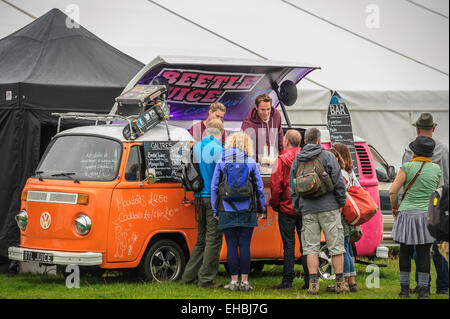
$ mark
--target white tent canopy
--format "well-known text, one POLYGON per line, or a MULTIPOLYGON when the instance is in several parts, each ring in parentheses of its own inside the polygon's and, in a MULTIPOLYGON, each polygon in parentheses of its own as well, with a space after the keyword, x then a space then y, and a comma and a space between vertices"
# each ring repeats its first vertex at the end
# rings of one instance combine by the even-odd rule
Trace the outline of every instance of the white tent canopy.
MULTIPOLYGON (((449 49, 448 0, 343 0, 339 1, 323 0, 230 0, 226 1, 196 0, 187 1, 167 0, 96 0, 42 0, 38 1, 10 0, 8 2, 29 14, 37 17, 56 7, 71 16, 111 45, 145 63, 160 55, 182 55, 272 59, 303 62, 322 66, 321 70, 312 73, 299 84, 299 100, 288 111, 292 123, 326 123, 326 112, 330 98, 330 89, 338 91, 350 110, 355 134, 363 138, 376 147, 391 165, 399 166, 404 146, 415 137, 415 130, 410 124, 415 121, 421 112, 427 111, 432 113, 438 125, 435 137, 448 144, 449 112, 449 49)), ((30 17, 0 1, 0 38, 13 32, 11 25, 17 28, 30 22, 30 17)))

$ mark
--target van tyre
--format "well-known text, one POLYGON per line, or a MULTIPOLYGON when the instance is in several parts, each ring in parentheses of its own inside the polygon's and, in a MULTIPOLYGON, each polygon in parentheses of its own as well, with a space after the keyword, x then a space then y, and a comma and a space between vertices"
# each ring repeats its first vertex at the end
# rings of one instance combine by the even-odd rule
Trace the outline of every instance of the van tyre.
POLYGON ((185 256, 183 251, 177 243, 171 240, 158 240, 148 249, 144 257, 144 259, 140 267, 140 272, 146 281, 157 281, 159 282, 180 280, 185 268, 185 256))

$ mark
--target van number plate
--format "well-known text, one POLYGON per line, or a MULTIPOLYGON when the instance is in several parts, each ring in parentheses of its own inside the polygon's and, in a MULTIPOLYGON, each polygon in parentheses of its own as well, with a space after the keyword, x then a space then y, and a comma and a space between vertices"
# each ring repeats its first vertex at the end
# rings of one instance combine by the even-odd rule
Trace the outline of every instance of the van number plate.
POLYGON ((52 263, 53 261, 53 254, 49 253, 40 252, 28 251, 24 251, 23 254, 23 260, 26 261, 35 261, 43 263, 52 263))

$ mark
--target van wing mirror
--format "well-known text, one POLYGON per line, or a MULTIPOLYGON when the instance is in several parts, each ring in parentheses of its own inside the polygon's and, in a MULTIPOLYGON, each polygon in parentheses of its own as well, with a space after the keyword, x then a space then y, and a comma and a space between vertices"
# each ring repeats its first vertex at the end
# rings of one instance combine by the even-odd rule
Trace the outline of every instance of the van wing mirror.
POLYGON ((396 171, 394 166, 388 166, 387 170, 387 174, 390 182, 391 182, 395 179, 396 175, 396 171))
POLYGON ((145 172, 145 178, 144 183, 146 180, 148 184, 152 184, 156 182, 156 172, 154 168, 147 168, 145 172))

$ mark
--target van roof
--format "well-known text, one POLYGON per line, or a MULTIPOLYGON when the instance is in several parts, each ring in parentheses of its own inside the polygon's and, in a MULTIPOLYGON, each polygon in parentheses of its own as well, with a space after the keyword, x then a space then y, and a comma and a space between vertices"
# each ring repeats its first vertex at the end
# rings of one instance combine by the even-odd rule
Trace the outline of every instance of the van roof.
MULTIPOLYGON (((104 125, 82 126, 65 130, 57 134, 56 137, 67 135, 93 135, 109 137, 124 142, 128 141, 122 134, 123 129, 126 124, 113 124, 109 125, 104 125)), ((135 141, 139 142, 150 141, 161 141, 168 140, 168 134, 166 126, 164 123, 160 123, 142 136, 138 137, 135 141)), ((193 138, 187 130, 173 125, 168 125, 169 132, 171 140, 176 141, 193 141, 193 138)))

